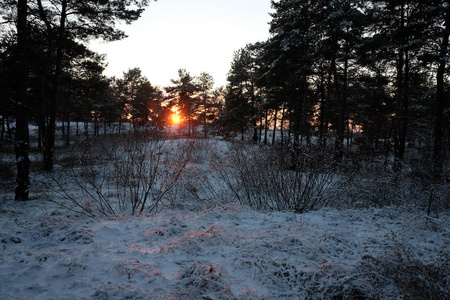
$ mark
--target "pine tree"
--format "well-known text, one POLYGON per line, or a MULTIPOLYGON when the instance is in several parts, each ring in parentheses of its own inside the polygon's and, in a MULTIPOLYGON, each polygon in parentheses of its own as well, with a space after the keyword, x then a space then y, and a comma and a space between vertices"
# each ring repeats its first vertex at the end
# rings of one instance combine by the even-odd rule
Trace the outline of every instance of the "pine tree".
POLYGON ((200 101, 200 105, 202 106, 201 119, 203 120, 204 132, 204 138, 207 139, 207 122, 209 114, 209 110, 213 104, 212 101, 213 96, 212 93, 212 89, 214 85, 214 81, 213 77, 209 74, 203 71, 197 78, 197 84, 199 93, 200 101))
POLYGON ((148 125, 157 126, 159 122, 159 115, 161 112, 161 105, 163 98, 162 91, 157 88, 153 87, 148 80, 139 85, 137 91, 136 96, 132 102, 131 101, 133 119, 141 125, 148 125))
POLYGON ((143 85, 149 81, 144 77, 140 68, 132 68, 123 73, 123 78, 118 80, 117 84, 118 90, 118 96, 120 100, 124 115, 121 118, 122 121, 123 117, 130 118, 133 122, 136 118, 136 113, 133 107, 133 102, 136 106, 136 96, 137 98, 139 88, 143 85), (135 113, 133 116, 133 112, 135 113))
POLYGON ((257 85, 257 81, 258 67, 256 58, 258 49, 252 45, 248 45, 244 48, 240 49, 234 53, 233 59, 227 79, 228 81, 227 92, 225 96, 225 106, 227 113, 222 119, 227 123, 232 123, 232 128, 241 131, 242 137, 249 124, 253 128, 253 141, 255 144, 258 140, 257 124, 260 117, 260 106, 262 98, 260 90, 257 85))
POLYGON ((450 55, 450 47, 449 43, 450 31, 450 7, 447 3, 440 1, 428 1, 426 8, 423 11, 423 21, 428 25, 426 33, 426 50, 420 58, 422 62, 429 66, 429 70, 434 73, 435 83, 435 95, 432 107, 434 115, 433 134, 433 176, 437 179, 441 178, 443 170, 444 154, 444 132, 449 130, 450 124, 448 121, 450 118, 446 111, 448 107, 448 97, 446 91, 448 88, 448 78, 446 81, 446 74, 448 74, 448 58, 450 55))
POLYGON ((145 0, 137 1, 115 0, 106 1, 102 0, 90 1, 73 1, 65 0, 49 1, 37 0, 37 5, 31 6, 31 12, 40 19, 47 35, 48 59, 48 63, 53 66, 52 83, 52 92, 50 96, 49 122, 45 132, 43 158, 44 156, 44 169, 49 170, 53 168, 53 150, 55 142, 55 126, 60 85, 63 71, 63 62, 68 46, 68 41, 76 39, 83 40, 87 40, 93 38, 102 38, 109 41, 117 40, 125 37, 125 33, 115 27, 116 20, 122 20, 129 23, 138 19, 149 1, 145 0))
POLYGON ((195 84, 194 79, 187 70, 183 69, 178 69, 178 79, 172 79, 171 81, 173 85, 165 89, 169 94, 169 99, 172 106, 177 106, 182 116, 182 118, 187 119, 188 129, 188 137, 192 137, 194 128, 193 125, 197 103, 195 97, 198 91, 198 86, 195 84))
POLYGON ((395 170, 400 170, 402 161, 405 155, 408 127, 411 120, 411 102, 414 97, 411 89, 413 86, 412 81, 414 77, 421 69, 418 64, 417 58, 422 50, 424 38, 423 34, 426 24, 422 18, 421 13, 427 6, 418 1, 395 0, 397 1, 373 1, 369 2, 368 14, 371 18, 371 44, 376 47, 377 59, 382 60, 386 60, 386 65, 390 70, 394 70, 394 76, 391 81, 395 98, 395 102, 396 110, 392 122, 394 144, 395 170))
POLYGON ((272 1, 272 6, 275 11, 272 15, 272 20, 270 24, 270 31, 272 35, 269 41, 265 43, 265 52, 262 56, 270 60, 269 68, 263 75, 266 79, 269 98, 278 97, 285 100, 285 106, 290 113, 289 118, 290 127, 294 135, 294 149, 300 143, 299 138, 305 137, 309 142, 311 134, 311 123, 314 101, 311 97, 312 93, 312 77, 317 54, 317 43, 320 38, 321 30, 316 22, 320 17, 322 2, 291 0, 281 0, 278 2, 272 1))
POLYGON ((318 40, 316 48, 321 49, 316 55, 321 65, 318 69, 327 68, 320 77, 326 74, 326 79, 323 80, 325 86, 323 86, 324 92, 323 100, 328 111, 323 113, 328 114, 327 118, 323 118, 326 124, 321 124, 322 128, 330 122, 333 124, 336 131, 335 150, 335 155, 338 160, 343 158, 344 137, 348 127, 349 112, 348 110, 350 94, 349 90, 351 81, 353 80, 354 70, 359 67, 353 67, 356 62, 356 45, 360 45, 364 29, 364 16, 357 5, 357 1, 349 0, 343 1, 324 1, 322 9, 314 21, 315 25, 315 31, 323 32, 318 40), (334 113, 335 116, 329 116, 334 113))

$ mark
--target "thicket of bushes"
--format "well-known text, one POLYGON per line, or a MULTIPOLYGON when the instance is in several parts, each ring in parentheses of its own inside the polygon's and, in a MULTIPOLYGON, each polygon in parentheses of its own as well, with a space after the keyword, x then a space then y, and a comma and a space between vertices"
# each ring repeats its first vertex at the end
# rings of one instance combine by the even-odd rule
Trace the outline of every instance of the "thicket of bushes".
POLYGON ((449 207, 450 185, 444 181, 438 182, 429 179, 413 165, 405 164, 401 173, 393 172, 388 162, 382 159, 359 159, 356 164, 351 154, 341 162, 333 161, 332 154, 309 148, 294 151, 244 143, 194 139, 186 140, 169 140, 151 135, 131 134, 126 136, 110 138, 100 137, 91 142, 60 151, 58 163, 64 167, 54 177, 53 191, 60 195, 59 200, 68 199, 80 209, 93 216, 115 214, 126 209, 132 213, 157 211, 165 207, 173 208, 196 209, 232 202, 236 202, 256 209, 303 212, 323 207, 354 208, 375 206, 380 207, 394 205, 420 208, 429 213, 436 213, 449 207), (69 190, 75 184, 81 192, 69 190))

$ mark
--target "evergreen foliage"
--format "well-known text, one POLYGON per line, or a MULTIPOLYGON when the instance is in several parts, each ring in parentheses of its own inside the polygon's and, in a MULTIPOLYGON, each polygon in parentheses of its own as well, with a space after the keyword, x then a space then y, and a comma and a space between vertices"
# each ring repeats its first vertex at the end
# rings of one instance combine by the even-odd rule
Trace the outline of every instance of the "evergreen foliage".
MULTIPOLYGON (((450 134, 447 93, 449 82, 448 55, 449 22, 448 4, 441 1, 359 1, 355 0, 333 1, 280 0, 272 2, 273 11, 270 26, 271 37, 266 41, 247 46, 237 51, 230 70, 226 111, 223 118, 227 118, 244 131, 248 128, 265 127, 272 122, 273 132, 280 130, 282 135, 277 142, 281 144, 291 143, 296 152, 304 142, 311 145, 313 136, 317 136, 322 151, 332 148, 335 160, 340 161, 356 145, 361 153, 393 155, 394 159, 393 170, 401 171, 403 162, 410 147, 417 147, 423 156, 434 157, 434 176, 441 177, 443 160, 448 154, 450 134), (256 110, 248 91, 257 91, 259 105, 256 110), (252 58, 250 62, 245 62, 245 55, 252 58), (249 54, 256 49, 257 55, 249 54)), ((416 155, 415 149, 409 155, 416 155)))
POLYGON ((27 124, 33 123, 39 126, 38 148, 43 154, 44 169, 51 170, 53 166, 55 141, 56 121, 61 122, 65 145, 70 144, 72 137, 69 129, 71 122, 84 122, 87 139, 87 122, 94 122, 94 135, 99 135, 100 121, 106 125, 118 121, 120 134, 123 122, 132 122, 136 130, 141 128, 162 130, 173 111, 178 111, 189 136, 194 136, 197 128, 203 128, 204 138, 212 131, 222 133, 225 138, 238 134, 242 140, 249 129, 252 142, 268 144, 271 136, 272 144, 292 150, 292 167, 296 167, 295 159, 302 151, 315 147, 324 157, 332 153, 331 160, 340 162, 352 153, 364 155, 384 155, 387 162, 392 160, 393 171, 401 173, 405 159, 425 159, 433 169, 429 177, 436 179, 445 178, 445 166, 450 148, 449 67, 450 6, 445 1, 431 0, 424 1, 332 0, 273 0, 270 27, 270 39, 249 45, 235 51, 231 64, 226 88, 213 90, 214 80, 207 72, 194 77, 186 69, 180 69, 171 86, 162 89, 152 86, 139 68, 131 68, 120 78, 108 78, 102 74, 106 66, 105 57, 88 49, 87 42, 92 39, 112 41, 124 38, 126 34, 115 25, 119 21, 129 24, 138 19, 149 1, 145 0, 80 1, 58 0, 18 1, 13 0, 0 2, 0 107, 1 125, 0 146, 14 138, 19 172, 17 182, 20 187, 16 199, 28 199, 29 146, 27 124), (16 133, 12 134, 10 123, 15 121, 16 133))

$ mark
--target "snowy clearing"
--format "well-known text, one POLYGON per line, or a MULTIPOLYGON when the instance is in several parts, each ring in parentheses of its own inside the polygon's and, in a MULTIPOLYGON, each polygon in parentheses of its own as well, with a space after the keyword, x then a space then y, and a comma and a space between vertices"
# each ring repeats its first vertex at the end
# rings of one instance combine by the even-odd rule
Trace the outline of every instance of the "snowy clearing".
MULTIPOLYGON (((6 180, 0 190, 5 191, 0 200, 0 299, 66 300, 79 299, 371 299, 450 299, 450 212, 447 207, 448 197, 445 187, 432 193, 432 204, 429 191, 410 179, 390 183, 391 177, 374 168, 351 176, 336 175, 327 166, 303 165, 311 171, 300 171, 287 178, 285 169, 279 167, 280 154, 255 145, 233 144, 215 140, 204 141, 168 140, 163 143, 153 140, 135 141, 128 136, 124 140, 100 139, 96 143, 59 149, 55 170, 51 173, 33 172, 33 200, 26 202, 13 201, 13 184, 6 180), (305 208, 303 213, 295 213, 284 204, 294 208, 297 200, 305 208), (322 184, 322 173, 334 180, 322 184), (146 192, 149 200, 147 204, 141 201, 146 192), (73 208, 80 212, 71 211, 57 203, 73 208), (271 205, 274 198, 280 206, 271 205), (145 209, 139 213, 140 204, 145 209), (112 210, 105 209, 105 202, 112 210)), ((4 154, 5 163, 11 157, 4 154)), ((33 160, 38 164, 37 153, 33 160)))
POLYGON ((289 212, 259 212, 240 205, 227 205, 195 212, 165 210, 157 214, 132 216, 126 215, 95 219, 75 215, 49 202, 37 200, 28 202, 3 201, 1 205, 0 238, 2 245, 0 252, 0 299, 401 299, 404 294, 424 300, 428 291, 438 295, 449 296, 444 286, 449 285, 450 217, 447 211, 431 219, 424 214, 393 207, 378 209, 341 210, 327 209, 301 214, 289 212))

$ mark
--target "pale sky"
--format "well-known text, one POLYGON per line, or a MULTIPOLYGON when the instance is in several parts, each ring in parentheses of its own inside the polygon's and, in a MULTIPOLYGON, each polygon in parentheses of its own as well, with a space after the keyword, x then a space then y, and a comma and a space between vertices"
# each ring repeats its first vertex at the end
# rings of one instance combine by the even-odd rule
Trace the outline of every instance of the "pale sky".
POLYGON ((203 72, 207 72, 214 78, 216 87, 226 85, 226 75, 230 68, 233 52, 243 47, 247 44, 267 40, 269 36, 270 9, 270 0, 160 0, 150 3, 145 12, 139 20, 124 27, 126 33, 129 37, 121 41, 109 43, 95 42, 91 43, 91 49, 99 53, 107 54, 108 66, 105 75, 120 77, 130 68, 139 67, 154 86, 167 86, 171 84, 169 80, 178 78, 178 68, 186 69, 192 76, 196 76, 203 72))

